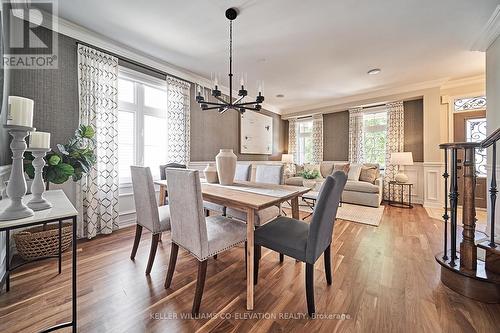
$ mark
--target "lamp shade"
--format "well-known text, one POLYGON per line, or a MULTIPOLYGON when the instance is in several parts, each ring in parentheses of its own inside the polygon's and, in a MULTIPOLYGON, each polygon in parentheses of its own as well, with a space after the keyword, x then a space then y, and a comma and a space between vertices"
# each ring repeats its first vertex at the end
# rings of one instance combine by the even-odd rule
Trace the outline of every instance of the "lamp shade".
POLYGON ((397 165, 413 165, 413 160, 412 153, 410 152, 394 152, 396 153, 391 153, 391 157, 390 164, 397 165))
POLYGON ((293 158, 293 154, 282 154, 282 159, 280 160, 284 163, 294 163, 293 158))

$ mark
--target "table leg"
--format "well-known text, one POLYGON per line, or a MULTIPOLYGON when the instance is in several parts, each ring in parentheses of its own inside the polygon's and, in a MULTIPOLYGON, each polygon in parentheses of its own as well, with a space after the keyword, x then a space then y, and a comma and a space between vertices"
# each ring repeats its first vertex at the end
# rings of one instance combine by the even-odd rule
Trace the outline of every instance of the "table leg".
POLYGON ((10 231, 8 228, 6 231, 6 277, 6 292, 9 292, 10 288, 10 231))
POLYGON ((77 219, 75 215, 72 219, 72 226, 73 224, 72 233, 72 332, 77 332, 77 234, 77 219))
POLYGON ((298 196, 291 199, 292 217, 293 218, 298 220, 299 218, 299 205, 298 196))
POLYGON ((160 206, 165 205, 166 201, 166 196, 165 187, 164 185, 160 185, 159 200, 159 204, 160 206))
POLYGON ((247 310, 253 310, 254 306, 254 221, 255 213, 253 209, 249 208, 247 210, 247 245, 246 250, 247 266, 246 264, 247 272, 247 310))
POLYGON ((62 220, 59 220, 58 225, 59 232, 58 237, 59 244, 58 245, 58 273, 61 274, 62 268, 62 220))

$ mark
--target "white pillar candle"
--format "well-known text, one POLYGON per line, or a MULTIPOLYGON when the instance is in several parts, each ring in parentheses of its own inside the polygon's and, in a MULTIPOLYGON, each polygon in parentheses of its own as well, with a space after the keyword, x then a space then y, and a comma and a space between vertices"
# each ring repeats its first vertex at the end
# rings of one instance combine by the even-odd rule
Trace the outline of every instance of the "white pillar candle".
POLYGON ((30 99, 16 96, 8 96, 8 102, 7 125, 14 125, 21 126, 32 127, 33 123, 33 109, 34 101, 30 99))
POLYGON ((31 132, 30 137, 29 144, 29 148, 40 148, 49 149, 50 147, 50 133, 44 132, 40 132, 34 131, 36 132, 31 132))

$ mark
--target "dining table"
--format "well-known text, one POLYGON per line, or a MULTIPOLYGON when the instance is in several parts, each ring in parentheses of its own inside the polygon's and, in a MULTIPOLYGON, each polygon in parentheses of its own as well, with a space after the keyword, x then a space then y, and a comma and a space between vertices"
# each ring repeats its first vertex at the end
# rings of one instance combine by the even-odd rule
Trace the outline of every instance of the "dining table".
MULTIPOLYGON (((230 185, 225 185, 208 183, 201 177, 201 184, 202 196, 204 200, 245 212, 247 216, 247 248, 246 252, 247 264, 246 284, 247 288, 247 299, 246 306, 247 310, 253 310, 254 306, 254 237, 255 215, 258 211, 287 202, 290 202, 292 214, 292 218, 299 219, 299 197, 311 190, 310 188, 300 186, 282 185, 252 182, 248 181, 236 181, 230 185)), ((168 188, 166 180, 156 180, 155 184, 160 186, 159 197, 159 205, 167 205, 168 188)))

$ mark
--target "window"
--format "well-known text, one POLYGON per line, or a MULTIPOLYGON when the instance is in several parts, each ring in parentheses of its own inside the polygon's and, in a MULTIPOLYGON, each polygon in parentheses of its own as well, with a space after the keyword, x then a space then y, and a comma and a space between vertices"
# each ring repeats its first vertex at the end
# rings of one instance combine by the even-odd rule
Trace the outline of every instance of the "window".
POLYGON ((166 82, 140 73, 120 68, 118 84, 118 93, 119 105, 118 116, 119 172, 120 184, 126 184, 131 182, 130 165, 139 165, 150 166, 153 178, 159 178, 159 166, 167 161, 167 93, 166 82))
POLYGON ((454 102, 454 111, 457 112, 464 111, 481 110, 486 108, 486 96, 475 96, 477 97, 472 97, 455 99, 454 102))
POLYGON ((382 169, 385 168, 386 150, 387 128, 387 111, 382 111, 380 112, 367 113, 363 114, 363 133, 364 161, 367 163, 378 163, 382 169))
POLYGON ((306 120, 301 120, 297 121, 297 151, 298 161, 296 161, 297 164, 312 163, 313 151, 312 133, 313 123, 312 119, 308 119, 306 120))

